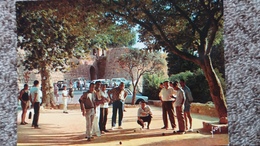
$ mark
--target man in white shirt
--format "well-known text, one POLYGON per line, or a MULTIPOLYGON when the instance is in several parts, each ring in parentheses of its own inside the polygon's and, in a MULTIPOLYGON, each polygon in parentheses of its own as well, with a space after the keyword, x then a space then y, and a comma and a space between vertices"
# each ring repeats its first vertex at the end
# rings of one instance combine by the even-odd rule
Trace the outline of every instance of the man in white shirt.
POLYGON ((83 94, 80 98, 79 100, 82 114, 85 117, 86 121, 86 137, 88 141, 92 141, 90 140, 93 139, 92 134, 94 117, 96 112, 95 96, 94 85, 95 87, 94 83, 91 83, 87 92, 83 92, 83 94))
POLYGON ((34 114, 33 118, 32 127, 37 128, 35 129, 39 129, 38 121, 39 117, 40 105, 41 100, 40 97, 41 92, 39 88, 39 81, 37 80, 34 81, 34 85, 30 90, 30 100, 34 109, 34 114))
POLYGON ((99 125, 101 132, 109 132, 106 128, 107 118, 108 114, 108 110, 110 99, 108 96, 107 92, 106 91, 106 86, 105 84, 101 84, 101 91, 100 91, 103 103, 104 104, 100 104, 100 116, 99 125))
POLYGON ((64 113, 68 114, 67 109, 68 100, 69 96, 68 91, 66 86, 64 84, 62 93, 63 107, 63 113, 64 113))
POLYGON ((138 118, 137 123, 142 126, 143 129, 144 127, 144 122, 147 122, 147 128, 148 130, 151 122, 152 116, 152 111, 149 105, 148 104, 147 106, 145 101, 141 101, 141 106, 138 110, 137 115, 138 118))
POLYGON ((176 80, 173 84, 173 89, 177 91, 175 104, 176 112, 178 123, 179 130, 176 132, 184 133, 185 131, 185 127, 184 112, 184 104, 186 99, 184 91, 180 88, 178 87, 178 83, 176 80))
POLYGON ((162 103, 162 107, 164 127, 160 128, 163 129, 168 129, 168 123, 167 114, 168 114, 170 121, 170 123, 173 130, 176 126, 174 116, 174 112, 173 103, 175 100, 176 95, 176 91, 171 87, 169 85, 169 81, 165 81, 163 84, 164 84, 164 89, 163 87, 159 94, 159 98, 161 99, 162 103))

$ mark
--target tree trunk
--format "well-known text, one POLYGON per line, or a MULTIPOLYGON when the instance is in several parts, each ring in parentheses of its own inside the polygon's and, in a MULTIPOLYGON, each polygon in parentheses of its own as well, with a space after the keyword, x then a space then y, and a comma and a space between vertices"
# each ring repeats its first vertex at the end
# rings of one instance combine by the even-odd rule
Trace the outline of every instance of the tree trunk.
POLYGON ((43 95, 42 99, 42 103, 45 108, 49 108, 50 106, 54 108, 55 108, 56 105, 55 104, 53 100, 54 98, 54 93, 52 81, 50 71, 47 67, 43 67, 45 68, 42 68, 41 73, 41 84, 42 82, 41 86, 43 95))
POLYGON ((204 59, 203 63, 200 65, 204 73, 209 85, 210 93, 211 96, 220 119, 220 123, 225 124, 227 123, 227 109, 225 97, 222 86, 219 79, 214 70, 212 64, 211 60, 209 56, 205 56, 204 59))
POLYGON ((133 84, 134 85, 133 88, 133 92, 132 103, 130 104, 134 105, 135 104, 136 94, 136 88, 137 86, 133 84))

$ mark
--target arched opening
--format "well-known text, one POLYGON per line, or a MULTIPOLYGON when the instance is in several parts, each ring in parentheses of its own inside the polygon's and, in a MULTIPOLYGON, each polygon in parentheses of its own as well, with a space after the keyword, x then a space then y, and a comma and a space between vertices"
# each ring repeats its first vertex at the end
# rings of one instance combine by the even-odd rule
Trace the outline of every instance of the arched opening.
POLYGON ((90 68, 90 77, 91 81, 96 79, 96 72, 94 67, 92 65, 90 68))
POLYGON ((96 49, 93 49, 93 55, 96 56, 97 54, 96 49))

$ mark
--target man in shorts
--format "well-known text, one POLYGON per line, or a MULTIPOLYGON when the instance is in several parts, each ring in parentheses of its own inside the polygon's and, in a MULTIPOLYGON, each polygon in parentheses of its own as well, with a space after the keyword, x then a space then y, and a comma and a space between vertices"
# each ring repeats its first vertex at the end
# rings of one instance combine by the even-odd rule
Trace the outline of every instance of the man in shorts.
POLYGON ((192 126, 192 118, 190 114, 190 105, 193 100, 193 98, 190 90, 186 85, 185 81, 182 78, 180 81, 180 84, 182 88, 185 93, 186 101, 185 99, 184 110, 184 114, 186 129, 186 131, 190 131, 191 133, 193 131, 192 126), (188 126, 188 119, 189 121, 189 129, 188 126))

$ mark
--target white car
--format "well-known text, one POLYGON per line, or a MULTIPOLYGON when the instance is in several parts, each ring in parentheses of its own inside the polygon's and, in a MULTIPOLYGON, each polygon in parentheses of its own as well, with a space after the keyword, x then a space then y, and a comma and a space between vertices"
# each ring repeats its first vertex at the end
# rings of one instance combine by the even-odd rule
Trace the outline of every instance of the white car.
POLYGON ((119 86, 120 83, 123 82, 124 82, 125 86, 128 87, 130 86, 131 82, 132 81, 127 80, 124 78, 112 78, 110 82, 112 86, 112 87, 119 86))

